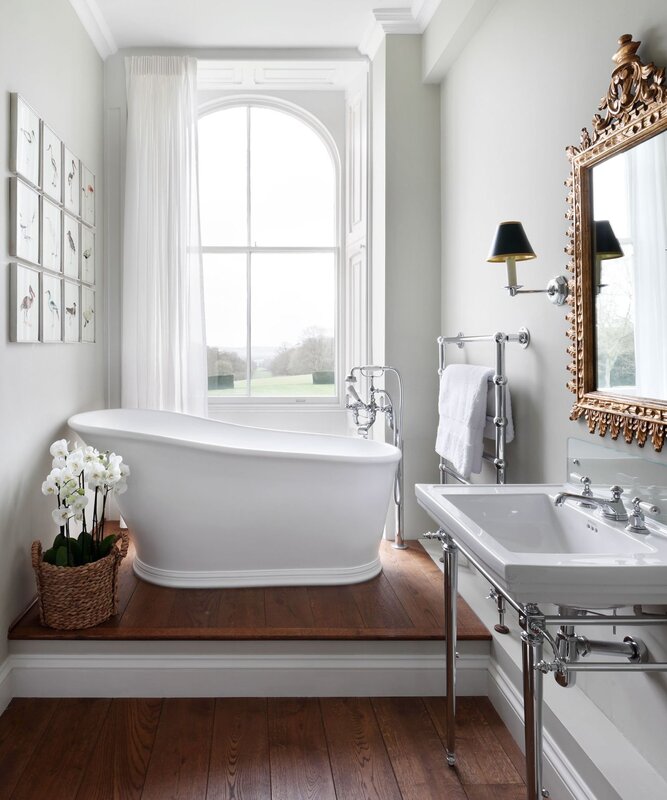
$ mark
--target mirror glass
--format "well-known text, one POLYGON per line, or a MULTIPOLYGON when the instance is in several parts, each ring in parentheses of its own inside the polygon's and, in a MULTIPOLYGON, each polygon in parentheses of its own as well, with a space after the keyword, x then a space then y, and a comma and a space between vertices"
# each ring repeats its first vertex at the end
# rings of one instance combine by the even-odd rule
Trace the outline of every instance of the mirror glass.
POLYGON ((591 232, 596 345, 597 390, 619 395, 667 401, 667 131, 593 166, 592 170, 593 222, 594 228, 591 232))

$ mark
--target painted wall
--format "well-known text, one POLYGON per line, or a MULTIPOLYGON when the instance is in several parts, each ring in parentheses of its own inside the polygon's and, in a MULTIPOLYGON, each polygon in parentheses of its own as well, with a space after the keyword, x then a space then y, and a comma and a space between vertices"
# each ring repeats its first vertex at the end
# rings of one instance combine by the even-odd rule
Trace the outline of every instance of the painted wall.
POLYGON ((440 149, 440 100, 437 86, 423 84, 421 77, 422 61, 421 36, 413 35, 387 36, 374 60, 372 78, 373 148, 373 276, 380 272, 379 291, 373 302, 375 308, 384 292, 384 304, 378 316, 383 326, 383 332, 377 332, 377 317, 374 321, 374 361, 380 358, 400 371, 404 385, 404 441, 405 533, 408 538, 415 538, 432 527, 431 521, 417 505, 412 487, 416 483, 437 481, 437 457, 433 450, 437 418, 437 356, 436 339, 440 332, 440 265, 440 196, 439 173, 440 149), (384 338, 384 353, 378 352, 384 338))
MULTIPOLYGON (((0 487, 0 532, 2 551, 0 566, 0 666, 7 652, 5 633, 9 625, 30 600, 36 590, 30 560, 30 544, 36 537, 46 541, 56 534, 50 515, 53 503, 41 496, 40 489, 44 474, 50 469, 49 443, 66 434, 65 421, 74 412, 104 406, 106 398, 103 262, 98 256, 97 343, 93 345, 49 345, 9 344, 8 213, 9 93, 17 90, 96 175, 98 220, 103 220, 102 103, 103 74, 102 62, 67 0, 5 0, 0 35, 0 85, 3 97, 0 107, 0 151, 3 155, 3 189, 0 193, 0 240, 5 263, 0 288, 0 360, 2 379, 0 398, 0 426, 3 451, 0 487)), ((102 225, 97 226, 98 253, 102 252, 102 225)))
MULTIPOLYGON (((530 288, 544 288, 550 278, 566 271, 565 180, 569 174, 565 146, 578 143, 580 128, 589 126, 600 99, 608 87, 618 37, 625 32, 642 41, 642 60, 667 65, 667 7, 662 0, 602 0, 549 2, 530 0, 497 1, 442 81, 442 331, 479 334, 500 330, 515 332, 523 325, 531 330, 532 343, 528 351, 508 346, 507 369, 511 384, 517 439, 507 448, 510 482, 561 482, 565 477, 567 437, 591 439, 584 424, 568 421, 573 398, 566 388, 566 310, 553 307, 540 295, 510 298, 502 288, 505 282, 504 266, 485 263, 496 224, 501 220, 520 219, 539 258, 518 266, 519 282, 530 288)), ((590 675, 579 684, 663 777, 667 777, 662 735, 667 714, 667 683, 663 677, 590 675)), ((479 344, 451 354, 451 359, 492 364, 492 351, 479 344)), ((655 660, 666 660, 667 636, 656 631, 644 633, 655 660)), ((620 454, 642 452, 619 442, 620 454)), ((610 629, 590 632, 591 636, 607 637, 610 629)), ((665 453, 658 459, 667 464, 665 453)))

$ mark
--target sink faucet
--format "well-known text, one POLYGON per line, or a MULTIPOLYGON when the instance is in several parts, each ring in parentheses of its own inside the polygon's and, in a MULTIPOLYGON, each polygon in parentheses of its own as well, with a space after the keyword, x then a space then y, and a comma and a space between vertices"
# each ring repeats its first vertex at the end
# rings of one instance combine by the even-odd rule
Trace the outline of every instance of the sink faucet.
POLYGON ((563 492, 557 494, 554 500, 555 505, 558 507, 562 506, 568 499, 574 499, 580 502, 584 499, 587 505, 594 505, 600 508, 602 515, 606 518, 620 522, 628 522, 628 515, 621 499, 623 490, 619 485, 610 487, 611 499, 597 497, 593 495, 580 495, 575 493, 563 492))

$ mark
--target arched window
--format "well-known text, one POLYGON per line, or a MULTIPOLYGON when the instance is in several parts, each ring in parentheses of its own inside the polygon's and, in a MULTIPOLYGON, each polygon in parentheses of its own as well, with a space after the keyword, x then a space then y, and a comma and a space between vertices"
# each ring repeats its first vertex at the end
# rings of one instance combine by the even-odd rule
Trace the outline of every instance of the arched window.
POLYGON ((209 397, 290 399, 303 402, 305 398, 332 398, 336 396, 338 261, 338 171, 335 147, 328 134, 305 114, 286 106, 246 103, 219 107, 199 118, 200 213, 204 267, 209 388, 209 397))

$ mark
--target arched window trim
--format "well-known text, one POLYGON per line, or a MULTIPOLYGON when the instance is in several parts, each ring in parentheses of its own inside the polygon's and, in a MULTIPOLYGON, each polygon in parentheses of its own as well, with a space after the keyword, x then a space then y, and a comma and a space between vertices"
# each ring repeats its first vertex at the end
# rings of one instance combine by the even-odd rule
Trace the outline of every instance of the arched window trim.
MULTIPOLYGON (((291 115, 308 126, 322 141, 331 159, 335 177, 335 246, 326 248, 310 247, 284 248, 288 250, 300 250, 304 252, 334 251, 336 279, 335 318, 335 360, 336 394, 330 397, 242 397, 208 397, 209 409, 241 407, 245 409, 272 407, 276 408, 313 407, 320 410, 324 407, 340 409, 344 407, 342 387, 343 356, 345 349, 344 292, 345 292, 342 255, 343 249, 342 169, 341 156, 335 141, 327 127, 313 114, 301 106, 282 98, 252 93, 216 98, 201 104, 198 109, 200 118, 216 112, 236 107, 267 108, 291 115)), ((236 252, 248 250, 259 252, 263 248, 223 247, 203 247, 203 252, 236 252)), ((276 251, 282 248, 269 248, 276 251)))

